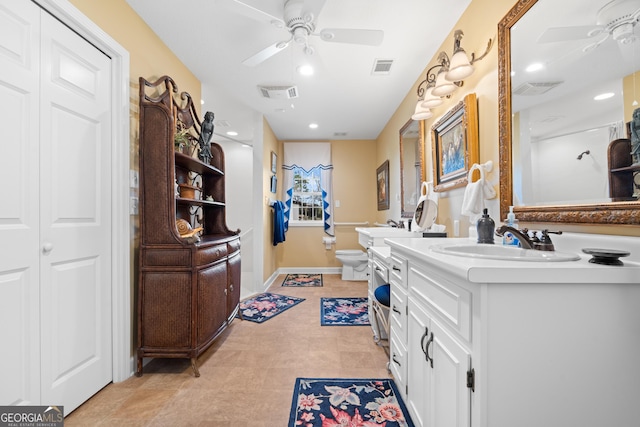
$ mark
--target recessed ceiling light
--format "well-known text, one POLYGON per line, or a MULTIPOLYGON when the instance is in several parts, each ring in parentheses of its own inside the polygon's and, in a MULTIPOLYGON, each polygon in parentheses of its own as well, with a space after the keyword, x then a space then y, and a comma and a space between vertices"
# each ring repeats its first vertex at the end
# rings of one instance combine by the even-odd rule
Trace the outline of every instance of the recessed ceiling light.
POLYGON ((239 134, 235 131, 229 131, 225 133, 229 136, 236 136, 239 134))
POLYGON ((318 128, 318 124, 314 123, 310 123, 312 124, 309 124, 309 128, 312 129, 316 129, 318 128))
POLYGON ((530 72, 535 72, 540 70, 544 68, 544 65, 541 63, 533 63, 527 67, 525 71, 530 72))
POLYGON ((614 96, 615 94, 610 92, 608 93, 603 93, 598 95, 594 97, 594 100, 598 101, 608 99, 614 96))
POLYGON ((314 70, 312 66, 307 64, 297 67, 298 74, 305 76, 309 76, 314 74, 314 70))

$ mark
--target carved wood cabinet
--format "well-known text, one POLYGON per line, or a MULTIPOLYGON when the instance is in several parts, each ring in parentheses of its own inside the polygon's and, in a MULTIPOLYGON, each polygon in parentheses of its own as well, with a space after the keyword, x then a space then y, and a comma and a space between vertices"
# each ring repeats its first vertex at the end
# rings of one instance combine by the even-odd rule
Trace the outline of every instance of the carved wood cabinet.
POLYGON ((180 95, 182 103, 176 101, 177 86, 170 77, 165 76, 153 83, 140 77, 140 189, 139 202, 140 226, 139 280, 137 298, 137 376, 143 375, 143 357, 190 358, 195 377, 199 376, 197 358, 233 320, 238 312, 240 295, 240 244, 239 231, 232 231, 226 226, 224 156, 222 148, 218 144, 210 143, 212 158, 209 164, 174 149, 174 137, 177 129, 188 130, 192 141, 198 141, 201 125, 190 96, 184 92, 180 95), (193 228, 202 227, 202 234, 199 240, 182 236, 176 223, 178 219, 186 220, 193 228), (178 193, 179 184, 197 189, 190 194, 178 193))

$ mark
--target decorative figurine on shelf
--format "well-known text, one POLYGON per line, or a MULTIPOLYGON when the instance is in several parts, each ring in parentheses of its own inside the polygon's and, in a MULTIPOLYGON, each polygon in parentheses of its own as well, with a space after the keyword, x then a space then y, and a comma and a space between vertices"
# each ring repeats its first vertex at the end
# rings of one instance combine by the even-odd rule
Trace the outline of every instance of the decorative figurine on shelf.
POLYGON ((632 164, 640 164, 640 107, 634 110, 630 126, 631 130, 631 148, 632 164))
POLYGON ((200 134, 199 141, 200 150, 198 156, 201 161, 209 165, 212 155, 210 148, 210 141, 214 131, 214 113, 209 111, 205 113, 204 120, 201 126, 201 130, 200 134))

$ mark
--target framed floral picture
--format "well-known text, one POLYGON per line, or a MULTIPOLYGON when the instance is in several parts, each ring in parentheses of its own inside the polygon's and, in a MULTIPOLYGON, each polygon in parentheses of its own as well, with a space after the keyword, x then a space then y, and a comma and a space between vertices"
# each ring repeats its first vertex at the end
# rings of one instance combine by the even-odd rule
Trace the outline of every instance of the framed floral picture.
POLYGON ((377 180, 376 182, 377 194, 377 202, 378 210, 389 210, 389 162, 387 159, 382 165, 377 168, 376 176, 377 180))
POLYGON ((479 161, 477 100, 476 95, 472 93, 465 96, 464 100, 460 102, 432 126, 432 145, 434 177, 434 191, 441 192, 467 185, 468 172, 471 166, 479 161))

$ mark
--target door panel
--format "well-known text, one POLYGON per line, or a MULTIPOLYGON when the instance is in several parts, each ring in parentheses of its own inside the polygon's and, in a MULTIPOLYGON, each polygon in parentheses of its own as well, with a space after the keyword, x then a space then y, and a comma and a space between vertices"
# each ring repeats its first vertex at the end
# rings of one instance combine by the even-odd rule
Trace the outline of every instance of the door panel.
POLYGON ((42 32, 40 176, 40 243, 42 250, 40 261, 40 279, 42 354, 42 401, 47 404, 64 404, 67 414, 111 380, 111 222, 110 217, 111 179, 110 90, 111 82, 109 58, 55 19, 43 12, 42 19, 42 32))
POLYGON ((39 8, 29 1, 0 0, 0 184, 0 290, 0 341, 2 348, 0 355, 0 405, 21 405, 39 404, 40 396, 39 285, 39 248, 38 220, 39 150, 38 143, 39 111, 38 107, 39 87, 39 8))

